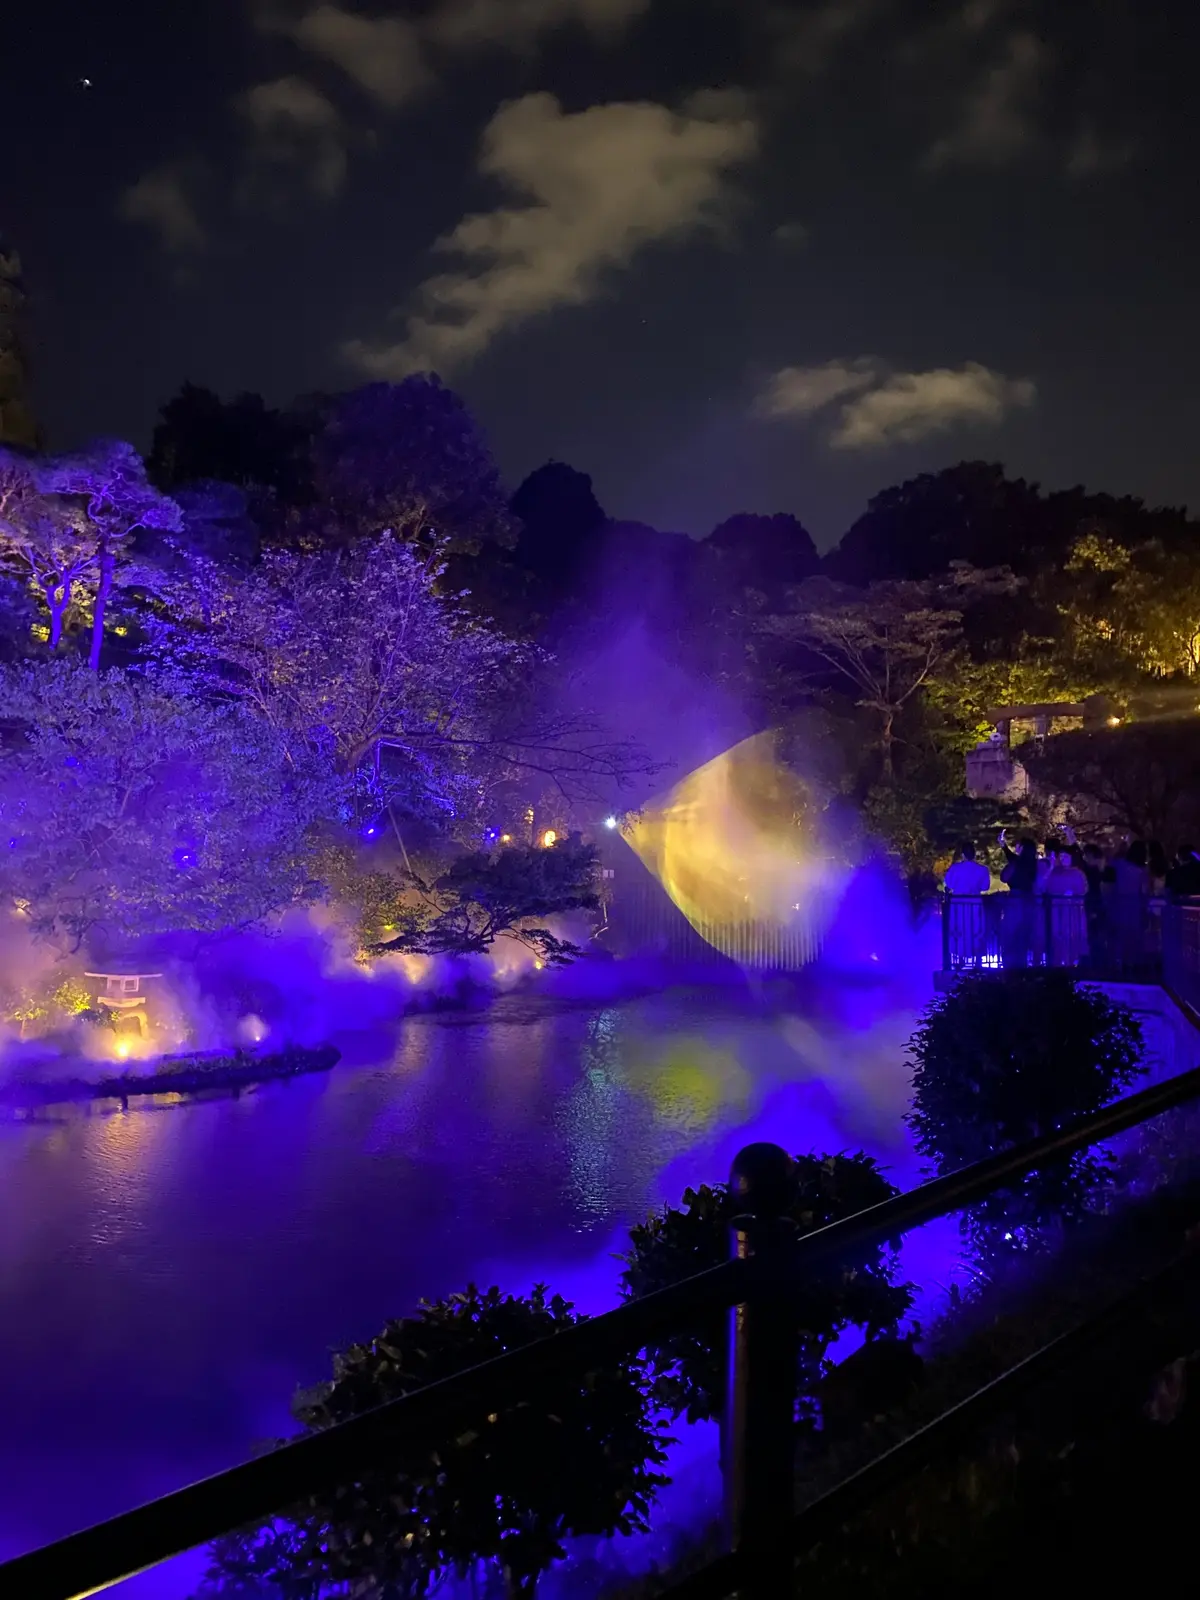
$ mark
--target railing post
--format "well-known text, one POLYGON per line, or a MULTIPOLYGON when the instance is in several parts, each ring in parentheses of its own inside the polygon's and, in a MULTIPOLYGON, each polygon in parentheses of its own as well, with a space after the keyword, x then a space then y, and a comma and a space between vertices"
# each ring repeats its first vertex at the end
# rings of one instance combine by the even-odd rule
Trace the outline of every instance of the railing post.
POLYGON ((795 1242, 796 1227, 785 1214, 794 1197, 795 1168, 781 1147, 761 1142, 744 1148, 733 1161, 729 1187, 739 1210, 731 1225, 733 1256, 748 1262, 748 1300, 732 1307, 725 1423, 724 1477, 727 1525, 731 1549, 745 1558, 745 1576, 738 1584, 739 1600, 779 1600, 790 1592, 793 1568, 790 1534, 795 1494, 795 1408, 798 1359, 798 1333, 787 1275, 788 1247, 795 1242))
POLYGON ((951 897, 948 891, 943 890, 941 896, 942 965, 942 971, 948 973, 951 969, 951 897))

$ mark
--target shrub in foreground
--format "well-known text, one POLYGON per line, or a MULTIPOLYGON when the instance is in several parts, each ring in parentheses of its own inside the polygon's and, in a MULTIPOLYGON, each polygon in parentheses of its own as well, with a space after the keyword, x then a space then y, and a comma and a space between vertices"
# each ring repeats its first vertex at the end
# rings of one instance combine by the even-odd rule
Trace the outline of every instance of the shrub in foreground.
MULTIPOLYGON (((817 1388, 827 1368, 826 1353, 837 1335, 850 1325, 862 1328, 868 1338, 893 1331, 912 1303, 911 1287, 896 1283, 897 1257, 894 1246, 877 1246, 843 1263, 806 1275, 796 1289, 796 1309, 802 1333, 797 1388, 799 1421, 815 1420, 817 1388)), ((622 1284, 626 1298, 640 1298, 726 1261, 730 1253, 730 1223, 740 1208, 726 1184, 685 1190, 682 1207, 665 1207, 632 1229, 622 1284)), ((690 1422, 720 1416, 724 1393, 728 1338, 728 1314, 719 1310, 687 1332, 665 1341, 652 1352, 656 1397, 675 1415, 685 1414, 690 1422)), ((787 1214, 803 1235, 886 1200, 897 1192, 869 1156, 854 1154, 796 1156, 794 1201, 787 1214)))
MULTIPOLYGON (((965 978, 930 1007, 908 1045, 913 1072, 913 1103, 908 1118, 919 1148, 937 1174, 952 1172, 1019 1143, 1049 1134, 1076 1119, 1100 1110, 1144 1072, 1141 1025, 1130 1009, 1062 971, 1028 971, 965 978)), ((1111 1154, 1095 1148, 1040 1168, 1012 1189, 990 1197, 964 1216, 964 1230, 984 1254, 1027 1248, 1048 1225, 1078 1218, 1094 1203, 1111 1165, 1111 1154)))
MULTIPOLYGON (((668 1441, 653 1418, 648 1383, 639 1361, 626 1360, 483 1419, 435 1452, 404 1454, 402 1432, 396 1465, 292 1510, 287 1516, 214 1545, 205 1594, 277 1595, 283 1600, 310 1600, 343 1595, 398 1600, 425 1595, 449 1574, 486 1567, 511 1596, 534 1595, 540 1575, 564 1554, 564 1541, 572 1536, 626 1534, 643 1529, 656 1490, 667 1481, 658 1473, 668 1441)), ((377 1338, 336 1355, 333 1381, 298 1397, 294 1410, 305 1427, 316 1432, 583 1320, 568 1303, 537 1285, 527 1298, 470 1288, 386 1326, 377 1338)))

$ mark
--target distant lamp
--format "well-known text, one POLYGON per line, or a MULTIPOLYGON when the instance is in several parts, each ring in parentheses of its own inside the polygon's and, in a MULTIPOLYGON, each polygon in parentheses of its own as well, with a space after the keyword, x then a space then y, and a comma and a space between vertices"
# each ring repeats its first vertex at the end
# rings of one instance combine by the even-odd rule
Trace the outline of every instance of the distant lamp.
POLYGON ((550 829, 543 834, 541 842, 544 848, 550 848, 556 844, 558 836, 556 830, 550 829))
POLYGON ((617 817, 610 815, 604 819, 604 827, 609 830, 615 830, 618 826, 618 821, 617 817))
POLYGON ((1119 726, 1122 719, 1116 715, 1110 715, 1107 720, 1108 726, 1113 727, 1119 726))
POLYGON ((507 833, 500 836, 500 842, 503 844, 507 844, 512 842, 512 835, 507 833))

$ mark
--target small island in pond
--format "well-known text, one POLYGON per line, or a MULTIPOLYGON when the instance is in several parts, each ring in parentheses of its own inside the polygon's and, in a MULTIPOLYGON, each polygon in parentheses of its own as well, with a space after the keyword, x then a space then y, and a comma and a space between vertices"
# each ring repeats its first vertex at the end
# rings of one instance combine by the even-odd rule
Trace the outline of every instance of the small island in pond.
POLYGON ((265 1083, 331 1069, 340 1060, 340 1053, 332 1044, 318 1047, 291 1046, 271 1053, 252 1053, 247 1051, 201 1052, 162 1057, 147 1064, 150 1070, 139 1072, 126 1071, 96 1079, 77 1077, 37 1080, 15 1080, 0 1086, 0 1107, 18 1112, 35 1110, 58 1104, 111 1099, 127 1103, 130 1098, 169 1094, 191 1094, 209 1091, 235 1091, 265 1083))

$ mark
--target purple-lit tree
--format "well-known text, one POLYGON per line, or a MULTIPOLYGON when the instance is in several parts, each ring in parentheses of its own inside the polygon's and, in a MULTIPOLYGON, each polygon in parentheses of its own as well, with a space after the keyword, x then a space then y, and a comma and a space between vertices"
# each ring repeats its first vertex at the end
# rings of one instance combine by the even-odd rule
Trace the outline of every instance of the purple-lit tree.
POLYGON ((183 519, 178 505, 149 484, 144 463, 132 445, 119 440, 101 440, 74 454, 49 458, 38 464, 38 478, 46 494, 75 501, 82 507, 84 536, 90 539, 94 552, 94 587, 89 665, 95 671, 100 667, 107 609, 117 578, 132 552, 134 536, 139 530, 153 529, 169 533, 180 531, 183 519))
POLYGON ((130 936, 177 929, 215 930, 252 924, 289 905, 314 898, 320 889, 309 870, 308 848, 313 828, 336 812, 341 788, 321 763, 288 750, 271 728, 238 705, 205 703, 152 680, 118 671, 92 672, 76 659, 9 666, 0 675, 0 718, 9 731, 0 747, 0 896, 21 909, 37 935, 76 949, 95 930, 130 936))
POLYGON ((339 773, 372 789, 375 805, 389 803, 465 836, 489 792, 529 775, 550 781, 572 795, 636 769, 642 758, 631 747, 603 739, 583 718, 556 712, 552 695, 542 702, 537 688, 549 678, 545 658, 470 615, 454 596, 439 592, 443 563, 386 533, 341 552, 268 552, 255 569, 243 575, 196 557, 170 589, 176 621, 159 631, 158 650, 186 668, 203 691, 228 696, 251 708, 296 752, 328 759, 339 773))
POLYGON ((60 495, 44 493, 31 459, 0 448, 0 552, 11 569, 30 584, 46 606, 49 617, 48 639, 51 652, 59 649, 66 625, 79 601, 90 599, 98 571, 98 555, 95 532, 79 508, 60 495))

